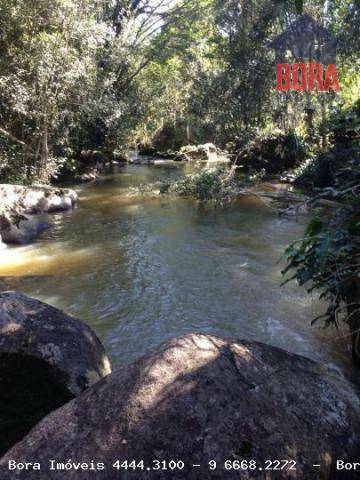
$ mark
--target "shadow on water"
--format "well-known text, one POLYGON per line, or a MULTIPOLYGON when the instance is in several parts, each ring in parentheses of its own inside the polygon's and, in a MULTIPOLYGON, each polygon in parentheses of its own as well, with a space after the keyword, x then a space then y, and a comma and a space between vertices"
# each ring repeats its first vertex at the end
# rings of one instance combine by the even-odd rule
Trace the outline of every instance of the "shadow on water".
POLYGON ((225 336, 238 336, 270 343, 330 364, 334 367, 350 371, 348 341, 333 339, 340 334, 323 330, 320 325, 311 328, 310 320, 322 310, 322 306, 296 285, 279 286, 281 279, 279 259, 288 243, 303 234, 304 224, 278 218, 256 199, 244 200, 225 211, 195 204, 191 200, 133 194, 132 187, 156 181, 160 177, 178 176, 180 172, 140 166, 127 166, 119 173, 102 178, 98 183, 78 187, 80 203, 71 215, 55 216, 53 228, 45 233, 31 246, 8 249, 2 256, 0 264, 0 277, 6 277, 9 285, 27 294, 48 302, 88 322, 98 332, 114 362, 130 362, 162 341, 176 335, 197 331, 225 336))

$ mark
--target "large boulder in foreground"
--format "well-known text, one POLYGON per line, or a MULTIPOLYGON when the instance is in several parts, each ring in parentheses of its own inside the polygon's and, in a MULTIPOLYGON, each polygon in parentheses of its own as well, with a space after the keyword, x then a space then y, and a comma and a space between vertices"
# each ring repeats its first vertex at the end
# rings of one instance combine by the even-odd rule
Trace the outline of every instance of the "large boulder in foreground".
POLYGON ((15 292, 0 292, 0 454, 4 452, 17 441, 24 437, 32 427, 36 423, 51 411, 59 407, 111 372, 110 364, 102 345, 92 330, 82 322, 48 305, 15 292))
POLYGON ((332 470, 335 459, 352 459, 360 440, 360 412, 359 399, 353 388, 344 379, 312 361, 260 343, 239 340, 228 341, 205 335, 193 334, 164 344, 129 367, 121 368, 61 408, 52 413, 36 426, 24 440, 11 449, 0 462, 1 480, 19 479, 38 480, 40 472, 28 470, 8 471, 8 461, 35 461, 41 464, 43 478, 47 478, 49 460, 67 464, 71 469, 51 471, 51 479, 137 479, 166 480, 172 478, 185 480, 294 478, 301 479, 339 479, 332 470), (144 470, 123 469, 119 471, 112 467, 117 459, 144 461, 144 470), (152 470, 157 464, 154 460, 184 462, 184 470, 152 470), (266 460, 296 460, 296 470, 265 470, 266 464, 273 468, 278 465, 266 460), (238 461, 256 459, 258 469, 239 472, 236 467, 238 461), (87 470, 75 468, 81 461, 90 465, 90 461, 105 465, 105 470, 87 470), (208 463, 211 459, 217 461, 217 470, 211 470, 208 463), (235 468, 227 471, 224 466, 227 459, 235 468), (312 464, 322 464, 319 469, 312 464))

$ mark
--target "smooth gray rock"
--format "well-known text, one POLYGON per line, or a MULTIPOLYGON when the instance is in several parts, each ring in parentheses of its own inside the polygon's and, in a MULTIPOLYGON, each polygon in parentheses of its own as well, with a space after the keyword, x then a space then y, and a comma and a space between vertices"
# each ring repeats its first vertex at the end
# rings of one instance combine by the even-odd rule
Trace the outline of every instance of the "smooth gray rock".
POLYGON ((50 224, 40 219, 35 216, 31 216, 26 214, 8 211, 6 212, 0 212, 0 229, 2 242, 6 244, 26 244, 30 242, 40 234, 43 231, 50 227, 50 224))
POLYGON ((211 143, 196 145, 188 145, 181 148, 179 153, 177 157, 178 160, 190 161, 207 162, 215 162, 228 163, 229 159, 227 153, 219 149, 218 147, 211 143))
POLYGON ((3 249, 4 251, 7 247, 5 243, 3 241, 1 233, 0 235, 0 253, 3 249))
POLYGON ((110 373, 110 362, 100 341, 91 329, 84 323, 46 304, 16 292, 0 292, 0 454, 25 435, 33 425, 51 411, 65 403, 105 376, 110 373))
MULTIPOLYGON (((264 344, 240 340, 228 341, 207 335, 193 334, 167 342, 132 365, 120 368, 72 401, 49 415, 35 427, 25 439, 10 450, 0 462, 1 480, 19 479, 34 480, 39 478, 39 471, 8 471, 8 460, 41 462, 43 479, 47 478, 49 460, 66 463, 70 458, 72 462, 99 462, 105 464, 106 470, 98 471, 71 470, 51 472, 51 479, 102 480, 133 479, 158 480, 179 479, 183 480, 232 479, 330 479, 343 478, 332 470, 336 459, 354 459, 358 453, 360 438, 360 408, 358 395, 352 386, 340 376, 307 359, 264 344), (182 471, 146 470, 154 466, 153 459, 182 461, 186 464, 182 471), (266 460, 296 460, 296 472, 287 470, 265 471, 266 460), (225 460, 237 461, 253 459, 257 462, 257 470, 225 470, 225 460), (111 467, 117 459, 144 461, 145 470, 116 470, 111 467), (209 460, 216 460, 218 469, 211 471, 208 464, 209 460), (321 469, 311 466, 320 463, 321 469)), ((346 478, 357 478, 347 474, 346 478)))
POLYGON ((25 244, 31 242, 37 235, 50 226, 50 224, 34 216, 34 214, 62 212, 73 208, 77 200, 77 195, 75 191, 68 189, 61 189, 44 186, 34 186, 30 187, 17 185, 0 184, 0 235, 3 243, 14 244, 25 244))
POLYGON ((36 213, 57 212, 65 211, 73 208, 77 200, 77 195, 74 190, 68 189, 55 188, 47 186, 26 186, 16 185, 0 184, 0 210, 15 210, 18 212, 32 214, 36 213))
POLYGON ((87 183, 95 181, 98 177, 99 176, 99 172, 97 169, 93 169, 84 173, 77 175, 74 177, 74 181, 78 183, 87 183))

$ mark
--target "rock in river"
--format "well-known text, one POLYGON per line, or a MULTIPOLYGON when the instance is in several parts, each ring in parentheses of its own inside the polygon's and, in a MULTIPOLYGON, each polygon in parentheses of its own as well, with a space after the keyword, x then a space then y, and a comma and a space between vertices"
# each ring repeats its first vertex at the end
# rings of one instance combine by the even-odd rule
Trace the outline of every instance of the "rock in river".
POLYGON ((177 160, 192 161, 198 161, 226 163, 229 163, 229 159, 227 153, 221 150, 212 143, 209 143, 201 145, 188 145, 181 148, 180 152, 177 157, 177 160))
POLYGON ((15 292, 0 292, 0 455, 27 433, 33 425, 54 409, 59 407, 111 372, 110 364, 100 341, 90 328, 82 322, 48 305, 15 292))
POLYGON ((36 217, 25 214, 12 211, 6 211, 4 212, 0 212, 0 228, 1 236, 0 241, 9 244, 24 244, 28 243, 40 233, 49 227, 49 223, 41 220, 36 217))
POLYGON ((52 213, 64 211, 71 209, 75 205, 77 198, 76 192, 70 189, 61 189, 44 186, 35 186, 29 187, 25 186, 1 184, 0 189, 0 249, 1 247, 1 242, 12 244, 23 244, 28 243, 36 237, 40 232, 49 227, 49 223, 43 221, 37 218, 34 214, 45 213, 52 213))
POLYGON ((16 185, 0 184, 0 210, 14 210, 29 214, 50 212, 49 213, 64 211, 71 209, 76 202, 77 198, 76 192, 70 189, 63 189, 46 186, 31 186, 31 187, 16 185))
POLYGON ((0 473, 2 480, 38 480, 39 472, 26 470, 8 471, 8 462, 36 461, 41 463, 45 480, 50 459, 64 464, 70 460, 70 470, 51 471, 51 480, 125 479, 166 480, 170 478, 183 480, 232 479, 329 479, 342 478, 333 471, 335 459, 353 459, 360 442, 360 410, 359 399, 353 387, 339 375, 312 361, 277 348, 254 342, 239 340, 229 341, 207 335, 194 334, 169 341, 130 366, 121 367, 76 398, 43 419, 24 440, 12 448, 0 462, 0 473), (122 468, 119 472, 113 465, 118 458, 120 466, 125 459, 145 462, 143 471, 140 466, 136 470, 122 468), (105 471, 77 470, 71 463, 88 462, 104 463, 105 471), (168 462, 172 459, 182 470, 163 469, 152 470, 159 466, 155 460, 168 462), (296 470, 271 470, 279 467, 275 460, 288 460, 296 470), (212 471, 209 465, 210 460, 217 461, 217 468, 212 471), (252 459, 256 461, 255 468, 245 468, 252 459), (245 469, 241 472, 237 469, 242 460, 245 469), (312 464, 322 464, 319 469, 312 464))

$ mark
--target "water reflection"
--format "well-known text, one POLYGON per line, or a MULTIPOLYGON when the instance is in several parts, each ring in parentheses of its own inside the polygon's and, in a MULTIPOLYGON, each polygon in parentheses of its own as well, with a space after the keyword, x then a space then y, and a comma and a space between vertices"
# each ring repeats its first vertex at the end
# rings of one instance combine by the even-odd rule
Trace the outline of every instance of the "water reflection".
POLYGON ((154 181, 160 176, 177 176, 180 172, 131 165, 117 174, 104 177, 100 183, 79 188, 80 204, 71 215, 56 217, 53 229, 45 233, 34 245, 10 249, 2 254, 0 273, 12 287, 53 304, 85 320, 97 331, 115 362, 130 362, 166 338, 192 331, 247 338, 267 342, 330 364, 350 372, 348 341, 334 340, 334 332, 310 326, 310 320, 320 312, 321 306, 294 284, 279 288, 281 280, 279 259, 287 243, 303 234, 303 224, 278 218, 256 199, 242 199, 234 208, 223 211, 197 205, 189 200, 135 195, 129 190, 135 185, 154 181))

